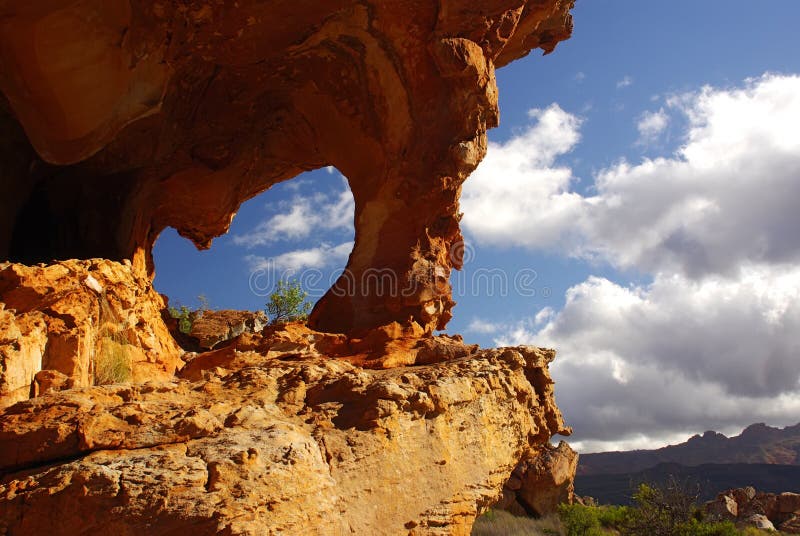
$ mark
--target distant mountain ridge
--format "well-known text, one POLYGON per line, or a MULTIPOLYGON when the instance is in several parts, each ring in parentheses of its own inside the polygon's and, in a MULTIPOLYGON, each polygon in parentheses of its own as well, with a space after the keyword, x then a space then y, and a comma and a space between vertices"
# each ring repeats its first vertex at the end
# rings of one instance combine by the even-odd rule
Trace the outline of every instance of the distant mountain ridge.
POLYGON ((697 484, 699 493, 699 500, 703 502, 713 499, 718 493, 728 489, 752 486, 759 491, 772 493, 793 492, 800 492, 800 465, 754 464, 705 464, 690 467, 672 463, 663 463, 645 470, 618 474, 578 475, 575 480, 575 493, 581 496, 590 496, 602 504, 632 504, 631 496, 639 483, 664 485, 672 478, 677 478, 679 483, 685 483, 690 491, 697 484))
POLYGON ((708 431, 701 435, 695 435, 683 443, 652 450, 640 450, 581 454, 577 471, 577 475, 627 474, 646 470, 660 464, 668 463, 686 466, 697 466, 705 464, 745 464, 800 465, 800 424, 783 428, 775 428, 762 423, 756 423, 745 428, 740 435, 729 437, 713 431, 708 431))

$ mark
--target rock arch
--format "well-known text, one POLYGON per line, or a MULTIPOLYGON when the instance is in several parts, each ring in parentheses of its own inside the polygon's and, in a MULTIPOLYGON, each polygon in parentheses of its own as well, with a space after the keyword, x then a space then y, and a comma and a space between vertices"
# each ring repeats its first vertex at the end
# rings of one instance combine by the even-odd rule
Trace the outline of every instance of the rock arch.
POLYGON ((461 266, 452 246, 460 241, 458 200, 461 184, 486 153, 486 130, 498 124, 494 69, 539 47, 548 52, 571 33, 570 0, 442 0, 438 2, 258 2, 218 3, 55 0, 47 3, 6 1, 0 21, 0 158, 9 163, 0 173, 5 194, 0 202, 0 258, 35 262, 67 257, 129 259, 141 274, 152 273, 151 246, 161 230, 170 225, 203 249, 227 229, 241 202, 302 171, 333 164, 347 176, 356 201, 356 243, 347 267, 358 287, 345 297, 333 289, 316 306, 310 321, 320 330, 351 333, 392 322, 415 321, 428 331, 444 327, 451 315, 450 270, 461 266), (365 270, 389 269, 409 292, 388 296, 358 288, 365 270), (38 213, 55 231, 44 245, 35 222, 38 213))

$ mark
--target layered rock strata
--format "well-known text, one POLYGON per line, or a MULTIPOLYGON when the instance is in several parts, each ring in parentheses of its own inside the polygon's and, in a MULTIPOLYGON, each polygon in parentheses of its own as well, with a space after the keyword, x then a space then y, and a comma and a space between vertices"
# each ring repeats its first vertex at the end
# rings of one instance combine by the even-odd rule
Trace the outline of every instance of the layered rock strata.
POLYGON ((568 433, 552 397, 552 382, 546 367, 554 352, 529 347, 477 351, 466 357, 424 366, 371 370, 343 361, 287 353, 271 356, 242 352, 243 368, 232 372, 217 367, 203 371, 205 380, 82 388, 18 403, 0 414, 0 527, 7 535, 142 534, 157 535, 192 534, 264 535, 269 534, 469 534, 475 515, 498 498, 501 489, 520 459, 529 456, 555 433, 568 433))
POLYGON ((0 407, 53 390, 125 381, 132 382, 172 378, 183 363, 180 350, 162 319, 163 299, 152 287, 150 280, 133 269, 130 262, 120 263, 101 259, 64 261, 49 265, 29 266, 8 263, 0 264, 0 407))
POLYGON ((0 183, 0 257, 28 264, 71 258, 129 259, 138 273, 152 275, 151 245, 167 225, 205 249, 214 237, 226 232, 241 202, 304 171, 333 164, 347 177, 355 200, 355 244, 344 275, 314 309, 310 322, 319 330, 353 333, 410 318, 428 331, 444 328, 451 315, 450 271, 461 266, 463 249, 458 201, 462 182, 485 155, 487 130, 499 122, 494 69, 539 48, 548 53, 571 33, 571 0, 455 0, 398 2, 337 0, 320 3, 274 0, 142 2, 126 0, 0 1, 0 183))

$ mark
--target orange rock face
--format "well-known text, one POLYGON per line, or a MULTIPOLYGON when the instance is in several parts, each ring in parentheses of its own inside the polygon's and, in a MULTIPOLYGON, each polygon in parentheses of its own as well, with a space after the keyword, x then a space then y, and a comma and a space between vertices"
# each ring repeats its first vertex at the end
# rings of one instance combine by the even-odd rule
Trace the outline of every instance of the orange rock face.
POLYGON ((504 487, 503 499, 498 506, 515 513, 533 516, 542 516, 555 513, 561 503, 572 504, 574 499, 574 479, 578 463, 578 455, 566 442, 561 441, 557 447, 548 444, 542 445, 531 455, 521 461, 513 472, 511 477, 504 487))
POLYGON ((531 455, 555 433, 567 433, 552 396, 552 385, 547 366, 554 352, 529 346, 480 351, 436 364, 386 370, 366 370, 342 360, 320 358, 293 348, 268 354, 242 353, 239 370, 207 369, 203 380, 94 387, 52 394, 19 403, 0 412, 0 530, 10 535, 138 534, 249 535, 283 534, 336 535, 359 534, 468 535, 476 515, 494 502, 517 461, 531 455))
POLYGON ((458 200, 462 183, 486 151, 486 130, 499 122, 494 69, 539 47, 547 53, 571 33, 570 0, 461 0, 386 2, 336 0, 315 3, 243 0, 236 2, 145 2, 122 0, 52 0, 45 2, 6 0, 0 6, 0 153, 3 195, 0 199, 0 257, 28 264, 66 258, 130 259, 138 273, 152 275, 151 246, 164 227, 171 226, 203 249, 227 229, 240 204, 276 183, 311 169, 333 164, 348 178, 355 200, 355 244, 345 274, 315 308, 310 321, 321 331, 350 333, 411 319, 427 332, 444 327, 451 315, 450 270, 461 266, 458 200))
POLYGON ((105 383, 170 379, 183 363, 180 357, 182 353, 169 333, 162 319, 163 299, 153 290, 148 278, 137 275, 130 265, 99 259, 83 261, 67 261, 45 266, 27 266, 16 264, 0 264, 0 407, 54 390, 105 383))
POLYGON ((495 501, 520 459, 533 459, 554 433, 569 433, 555 404, 548 366, 555 352, 531 347, 480 350, 456 337, 432 337, 451 318, 450 272, 462 265, 459 200, 462 183, 485 155, 487 130, 498 123, 495 69, 539 47, 547 53, 570 34, 572 0, 292 1, 0 0, 0 258, 11 261, 0 265, 0 534, 414 534, 467 535, 477 513, 495 501), (309 323, 240 330, 234 313, 225 312, 197 327, 200 353, 183 356, 161 316, 165 301, 152 288, 152 244, 168 225, 203 249, 225 231, 242 202, 299 172, 334 165, 348 178, 355 201, 355 245, 344 274, 314 308, 309 323))

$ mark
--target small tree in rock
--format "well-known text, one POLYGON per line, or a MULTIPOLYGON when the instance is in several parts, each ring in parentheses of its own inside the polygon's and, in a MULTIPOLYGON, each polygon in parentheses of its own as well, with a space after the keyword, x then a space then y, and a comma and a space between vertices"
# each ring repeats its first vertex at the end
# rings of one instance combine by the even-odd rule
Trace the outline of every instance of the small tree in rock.
POLYGON ((299 282, 292 280, 279 280, 266 305, 266 311, 272 324, 307 319, 312 305, 306 301, 308 293, 303 290, 299 282))

